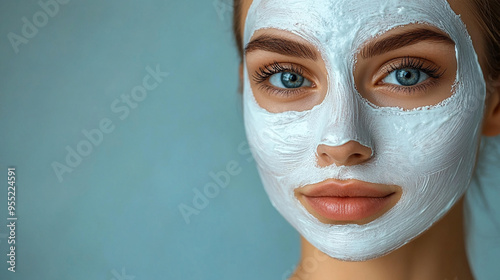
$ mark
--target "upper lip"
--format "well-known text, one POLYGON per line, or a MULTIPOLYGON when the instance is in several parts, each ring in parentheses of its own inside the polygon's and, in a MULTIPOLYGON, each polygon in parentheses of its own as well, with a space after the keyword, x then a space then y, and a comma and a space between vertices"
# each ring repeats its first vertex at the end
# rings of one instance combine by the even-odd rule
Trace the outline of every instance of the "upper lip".
POLYGON ((385 197, 395 193, 394 189, 387 185, 375 184, 357 180, 342 181, 333 179, 330 179, 325 181, 303 187, 300 192, 304 195, 310 197, 356 197, 379 198, 385 197))

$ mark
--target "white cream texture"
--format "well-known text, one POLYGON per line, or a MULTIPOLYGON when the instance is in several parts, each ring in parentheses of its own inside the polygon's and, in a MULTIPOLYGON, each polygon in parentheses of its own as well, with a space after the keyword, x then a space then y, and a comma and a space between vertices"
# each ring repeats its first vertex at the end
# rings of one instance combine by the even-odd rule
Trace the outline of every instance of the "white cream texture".
POLYGON ((328 77, 328 91, 322 103, 307 111, 271 113, 260 107, 254 98, 246 68, 244 78, 244 116, 247 135, 264 187, 276 209, 313 245, 330 256, 341 260, 360 261, 381 256, 405 244, 427 229, 447 212, 466 190, 472 174, 485 98, 485 83, 470 38, 463 23, 445 0, 373 1, 324 0, 316 1, 292 0, 254 0, 249 10, 245 25, 244 40, 245 46, 257 30, 271 28, 288 31, 305 39, 318 49, 326 65, 328 77), (390 29, 412 23, 420 23, 432 25, 447 33, 456 44, 457 72, 452 96, 438 105, 408 110, 392 107, 376 107, 360 96, 354 85, 353 71, 355 64, 354 57, 361 44, 390 29), (294 195, 294 189, 309 184, 321 182, 331 178, 343 180, 354 179, 375 183, 402 186, 403 194, 398 203, 381 217, 367 224, 330 225, 320 222, 305 209, 294 195), (338 146, 354 140, 373 149, 372 159, 359 165, 318 167, 316 155, 318 144, 338 146))

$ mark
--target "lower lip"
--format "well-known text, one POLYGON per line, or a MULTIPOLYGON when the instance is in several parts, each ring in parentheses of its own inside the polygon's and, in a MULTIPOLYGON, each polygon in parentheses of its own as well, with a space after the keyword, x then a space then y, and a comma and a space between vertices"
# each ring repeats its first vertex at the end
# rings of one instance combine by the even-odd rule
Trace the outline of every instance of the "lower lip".
POLYGON ((392 194, 384 197, 311 197, 305 196, 306 199, 310 206, 320 215, 328 219, 335 221, 356 221, 365 219, 380 213, 383 209, 387 207, 391 200, 392 194))

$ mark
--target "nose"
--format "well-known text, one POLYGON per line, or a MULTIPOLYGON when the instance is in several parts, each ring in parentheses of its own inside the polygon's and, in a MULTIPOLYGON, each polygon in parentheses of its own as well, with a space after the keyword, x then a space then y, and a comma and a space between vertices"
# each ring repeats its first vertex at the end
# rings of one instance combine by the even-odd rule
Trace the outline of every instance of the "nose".
POLYGON ((368 147, 364 146, 359 143, 355 141, 351 141, 339 146, 331 146, 322 144, 318 145, 317 150, 317 162, 320 167, 325 167, 334 164, 337 166, 350 166, 360 164, 370 159, 372 155, 372 149, 368 147))

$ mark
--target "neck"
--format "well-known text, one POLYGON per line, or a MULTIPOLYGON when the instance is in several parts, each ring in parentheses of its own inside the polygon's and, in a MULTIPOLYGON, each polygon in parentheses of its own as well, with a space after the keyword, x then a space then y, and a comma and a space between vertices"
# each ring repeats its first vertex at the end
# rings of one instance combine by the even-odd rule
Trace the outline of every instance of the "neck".
POLYGON ((463 225, 463 200, 460 200, 442 219, 434 224, 431 228, 409 243, 385 256, 362 262, 346 262, 331 258, 317 249, 302 237, 302 254, 301 259, 294 274, 289 280, 355 279, 409 279, 434 279, 438 280, 473 279, 466 256, 463 225))

